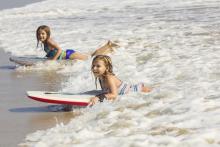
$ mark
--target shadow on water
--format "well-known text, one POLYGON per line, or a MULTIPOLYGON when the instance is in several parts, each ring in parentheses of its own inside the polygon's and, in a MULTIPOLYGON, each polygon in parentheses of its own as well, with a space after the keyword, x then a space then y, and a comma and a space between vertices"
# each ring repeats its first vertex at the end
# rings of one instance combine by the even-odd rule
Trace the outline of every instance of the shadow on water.
POLYGON ((82 106, 63 105, 47 105, 49 106, 35 107, 27 107, 15 108, 9 109, 10 112, 23 113, 27 113, 32 112, 30 113, 36 112, 34 113, 43 112, 66 112, 74 110, 72 109, 77 109, 86 108, 82 106))
POLYGON ((42 107, 27 107, 13 108, 8 110, 11 112, 15 112, 19 113, 28 112, 52 112, 50 111, 52 110, 48 109, 48 106, 44 106, 42 107))
POLYGON ((13 70, 17 67, 14 65, 3 65, 5 66, 0 66, 0 69, 7 70, 13 70))

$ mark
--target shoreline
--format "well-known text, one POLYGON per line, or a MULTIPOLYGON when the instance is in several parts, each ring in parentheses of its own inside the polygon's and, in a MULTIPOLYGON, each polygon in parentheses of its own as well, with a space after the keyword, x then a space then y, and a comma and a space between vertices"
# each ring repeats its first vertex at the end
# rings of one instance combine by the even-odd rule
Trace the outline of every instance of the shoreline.
MULTIPOLYGON (((48 106, 51 106, 53 104, 41 103, 27 98, 26 93, 27 90, 41 90, 45 89, 55 91, 61 87, 60 83, 65 77, 53 79, 57 76, 56 73, 49 73, 27 72, 20 72, 16 71, 16 65, 9 61, 10 54, 6 52, 0 46, 0 79, 1 83, 0 96, 1 101, 0 106, 1 110, 0 113, 1 117, 0 140, 0 146, 5 147, 9 146, 10 147, 19 146, 19 144, 23 142, 27 134, 32 133, 38 130, 44 130, 55 126, 59 122, 67 123, 75 115, 71 112, 53 112, 48 109, 48 106), (50 76, 54 74, 56 76, 50 76)), ((0 11, 6 9, 21 7, 29 4, 42 1, 43 0, 10 0, 4 2, 0 0, 0 11)))
POLYGON ((28 72, 22 72, 16 71, 16 67, 15 64, 9 61, 10 54, 4 53, 0 48, 0 79, 1 83, 0 96, 1 101, 0 106, 1 110, 0 113, 1 117, 0 140, 0 146, 17 146, 24 141, 27 134, 32 133, 38 130, 44 130, 55 126, 58 122, 68 123, 70 119, 74 117, 74 115, 71 111, 69 112, 54 112, 47 107, 55 104, 43 103, 27 98, 26 93, 27 90, 44 90, 57 91, 60 87, 61 80, 64 78, 55 79, 54 80, 55 76, 49 77, 52 75, 57 74, 53 71, 44 73, 28 72))

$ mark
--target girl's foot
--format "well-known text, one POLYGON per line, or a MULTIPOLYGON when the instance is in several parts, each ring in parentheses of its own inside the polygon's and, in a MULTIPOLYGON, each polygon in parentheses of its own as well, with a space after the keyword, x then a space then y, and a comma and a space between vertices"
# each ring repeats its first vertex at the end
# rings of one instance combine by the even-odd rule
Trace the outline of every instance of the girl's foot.
POLYGON ((105 55, 113 52, 114 51, 113 48, 115 48, 119 47, 119 45, 115 43, 113 43, 113 42, 109 40, 105 45, 99 48, 93 53, 92 52, 91 56, 101 55, 105 55))
POLYGON ((115 48, 121 47, 117 44, 112 42, 113 41, 108 40, 107 44, 110 48, 117 47, 115 48))
POLYGON ((151 92, 152 89, 145 86, 144 85, 143 83, 142 88, 142 92, 146 92, 145 93, 151 92))

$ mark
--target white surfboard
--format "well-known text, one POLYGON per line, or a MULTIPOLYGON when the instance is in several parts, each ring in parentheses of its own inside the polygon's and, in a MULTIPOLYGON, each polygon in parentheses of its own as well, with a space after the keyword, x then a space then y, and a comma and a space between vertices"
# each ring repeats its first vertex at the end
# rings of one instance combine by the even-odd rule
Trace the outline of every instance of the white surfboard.
POLYGON ((58 92, 44 91, 27 91, 27 95, 28 97, 37 101, 48 103, 63 104, 71 105, 82 106, 87 106, 89 103, 90 98, 96 95, 102 93, 99 91, 90 91, 82 93, 62 93, 58 92))
POLYGON ((10 61, 23 66, 32 66, 40 62, 43 62, 47 60, 47 58, 35 57, 15 57, 13 56, 9 58, 10 61))

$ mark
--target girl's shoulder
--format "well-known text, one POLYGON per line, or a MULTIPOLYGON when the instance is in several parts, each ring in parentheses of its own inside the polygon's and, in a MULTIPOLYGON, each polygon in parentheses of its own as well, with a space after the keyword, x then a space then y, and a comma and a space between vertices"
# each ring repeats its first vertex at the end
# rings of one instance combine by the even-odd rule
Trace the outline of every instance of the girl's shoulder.
POLYGON ((56 42, 51 38, 50 38, 47 40, 47 44, 53 48, 57 48, 58 46, 57 42, 56 42))
POLYGON ((51 38, 48 38, 46 42, 49 44, 54 44, 55 41, 51 38))
POLYGON ((121 81, 118 77, 112 74, 108 74, 106 77, 107 80, 109 81, 113 81, 117 82, 121 81))
POLYGON ((117 78, 115 75, 111 74, 107 74, 106 76, 106 80, 107 79, 117 78))

